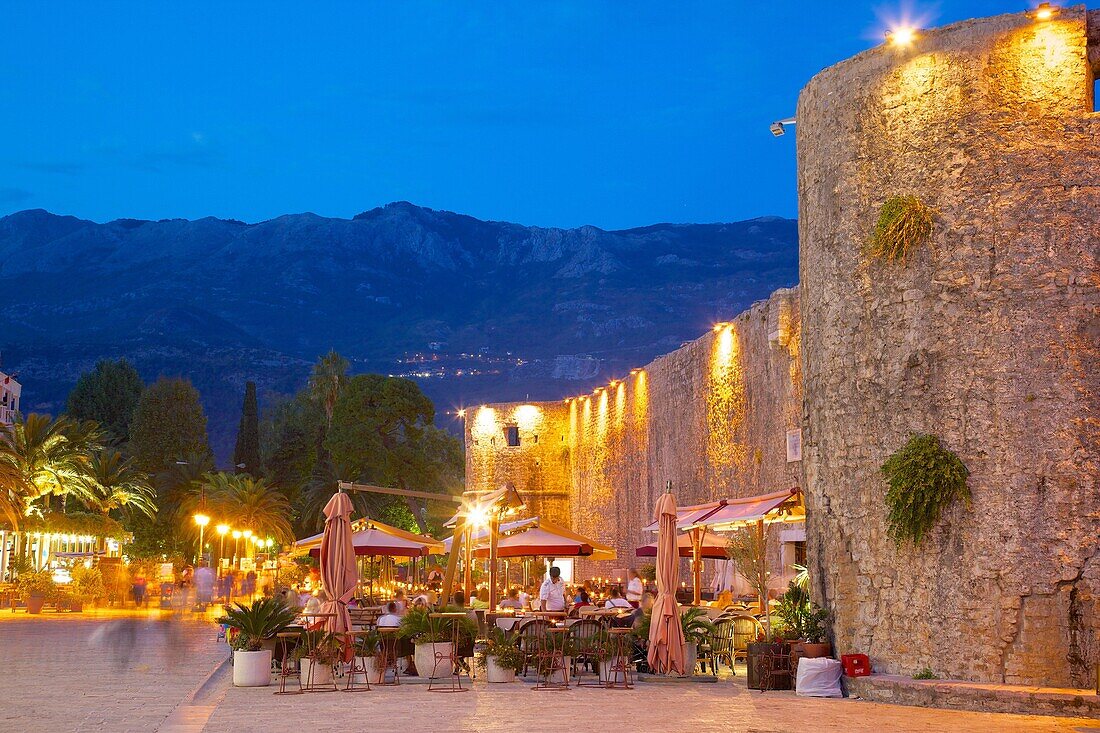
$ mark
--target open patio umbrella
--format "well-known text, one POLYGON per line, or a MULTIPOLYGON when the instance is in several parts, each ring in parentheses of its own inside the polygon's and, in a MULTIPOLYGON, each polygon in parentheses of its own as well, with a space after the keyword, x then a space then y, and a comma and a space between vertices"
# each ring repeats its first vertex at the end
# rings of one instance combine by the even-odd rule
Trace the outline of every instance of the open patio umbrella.
POLYGON ((355 561, 350 518, 353 506, 347 494, 340 492, 332 497, 324 508, 326 523, 319 551, 322 586, 322 614, 335 614, 334 618, 326 619, 326 629, 331 632, 350 631, 352 627, 347 605, 353 596, 356 588, 358 577, 355 561))
POLYGON ((649 638, 648 663, 658 673, 669 674, 674 671, 685 676, 684 641, 679 608, 675 595, 679 579, 679 554, 677 550, 676 531, 677 517, 675 501, 669 488, 658 500, 655 509, 655 518, 659 524, 656 563, 656 577, 658 593, 652 609, 649 638))
MULTIPOLYGON (((700 545, 700 556, 705 559, 715 559, 724 560, 728 559, 728 539, 722 536, 708 531, 702 537, 700 545)), ((690 533, 682 533, 677 535, 677 547, 680 558, 693 558, 693 539, 690 533)), ((656 557, 658 544, 654 542, 637 548, 635 554, 639 557, 656 557)))
MULTIPOLYGON (((514 523, 520 527, 516 532, 500 538, 497 544, 498 557, 505 558, 528 557, 587 557, 593 560, 616 560, 615 549, 536 516, 529 520, 520 520, 514 523)), ((481 558, 488 557, 490 550, 488 544, 473 549, 473 556, 481 558)))

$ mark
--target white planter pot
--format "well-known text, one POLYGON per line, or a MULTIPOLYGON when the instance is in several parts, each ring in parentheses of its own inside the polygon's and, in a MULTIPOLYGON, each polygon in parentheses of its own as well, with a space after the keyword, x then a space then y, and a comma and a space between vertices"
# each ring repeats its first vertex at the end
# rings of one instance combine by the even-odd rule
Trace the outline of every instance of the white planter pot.
POLYGON ((332 684, 333 680, 332 664, 321 662, 316 662, 309 658, 304 658, 300 661, 301 669, 302 685, 306 687, 323 686, 332 684))
POLYGON ((355 673, 354 683, 361 683, 365 681, 371 684, 378 684, 382 683, 386 670, 381 656, 356 657, 356 666, 366 669, 366 673, 355 673))
POLYGON ((612 672, 612 668, 620 662, 625 665, 629 660, 624 657, 613 657, 599 662, 600 682, 621 684, 626 682, 624 670, 620 669, 612 672))
POLYGON ((697 655, 697 643, 693 642, 684 643, 683 651, 684 649, 685 671, 685 676, 693 676, 697 665, 698 656, 697 655))
POLYGON ((568 682, 571 678, 572 658, 567 655, 564 659, 564 669, 553 672, 550 676, 549 681, 551 683, 559 683, 568 682))
POLYGON ((450 676, 452 672, 452 664, 445 659, 441 660, 436 668, 436 654, 444 655, 448 657, 453 653, 453 644, 449 642, 415 644, 414 653, 414 661, 419 676, 423 678, 438 678, 450 676))
POLYGON ((497 664, 495 657, 489 656, 486 661, 487 682, 492 683, 512 683, 515 679, 515 670, 510 668, 505 668, 497 664))
POLYGON ((237 687, 256 687, 269 686, 271 679, 272 655, 271 650, 261 650, 257 651, 234 651, 233 660, 233 684, 237 687))

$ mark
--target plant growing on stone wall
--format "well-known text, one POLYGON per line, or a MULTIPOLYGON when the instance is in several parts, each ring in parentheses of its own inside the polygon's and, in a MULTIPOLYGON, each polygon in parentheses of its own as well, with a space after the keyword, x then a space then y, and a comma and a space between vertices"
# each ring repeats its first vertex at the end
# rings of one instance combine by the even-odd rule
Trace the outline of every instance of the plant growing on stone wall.
POLYGON ((867 247, 869 255, 881 259, 904 262, 911 251, 927 242, 931 236, 935 212, 915 196, 891 196, 882 206, 867 247))
POLYGON ((956 455, 942 446, 936 436, 914 433, 904 445, 883 463, 881 471, 889 487, 886 497, 888 534, 900 547, 907 539, 918 545, 940 517, 944 509, 955 501, 960 500, 969 505, 970 494, 967 484, 968 470, 956 455))

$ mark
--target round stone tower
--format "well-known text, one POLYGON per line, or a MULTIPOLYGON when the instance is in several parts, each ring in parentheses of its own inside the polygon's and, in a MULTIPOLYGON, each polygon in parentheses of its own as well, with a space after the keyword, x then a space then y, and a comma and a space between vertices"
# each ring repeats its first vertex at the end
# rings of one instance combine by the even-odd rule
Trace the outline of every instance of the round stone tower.
POLYGON ((1100 114, 1093 110, 1100 13, 1077 6, 1044 21, 1026 14, 998 16, 921 32, 908 48, 884 44, 819 73, 802 92, 797 109, 804 379, 804 469, 807 493, 809 554, 815 594, 831 611, 837 652, 867 652, 879 671, 909 674, 927 666, 941 677, 1062 686, 1091 686, 1100 654, 1100 114), (897 547, 888 536, 881 464, 914 433, 932 433, 969 468, 970 505, 952 505, 921 544, 897 547), (867 253, 867 243, 884 201, 895 196, 914 196, 934 211, 933 235, 902 262, 879 259, 867 253))

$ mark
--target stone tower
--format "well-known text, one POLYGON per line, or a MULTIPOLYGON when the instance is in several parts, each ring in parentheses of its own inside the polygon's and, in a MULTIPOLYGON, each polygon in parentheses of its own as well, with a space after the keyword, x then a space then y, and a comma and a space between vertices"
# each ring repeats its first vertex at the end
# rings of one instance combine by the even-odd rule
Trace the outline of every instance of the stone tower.
POLYGON ((838 652, 869 652, 878 670, 906 674, 927 666, 940 675, 981 681, 1088 686, 1100 655, 1100 114, 1094 111, 1094 80, 1100 65, 1100 13, 1077 5, 1044 22, 1025 13, 987 18, 922 32, 908 48, 882 45, 825 70, 804 87, 797 108, 804 378, 804 463, 809 517, 808 542, 816 593, 834 613, 833 628, 838 652), (913 432, 933 433, 968 466, 972 504, 952 507, 921 545, 896 548, 885 532, 885 490, 879 466, 913 432), (903 264, 869 258, 864 248, 884 200, 895 195, 915 195, 937 213, 931 239, 903 264))

